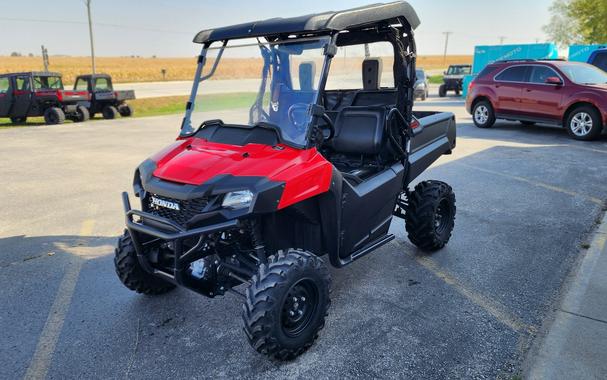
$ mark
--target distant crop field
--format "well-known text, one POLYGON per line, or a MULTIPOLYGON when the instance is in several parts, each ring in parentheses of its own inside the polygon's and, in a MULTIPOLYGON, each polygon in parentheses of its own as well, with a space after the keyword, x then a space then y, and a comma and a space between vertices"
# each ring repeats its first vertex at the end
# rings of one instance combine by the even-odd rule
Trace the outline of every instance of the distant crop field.
MULTIPOLYGON (((193 78, 196 65, 196 58, 143 58, 121 57, 98 57, 96 60, 97 72, 103 72, 111 75, 115 83, 163 81, 162 69, 166 70, 165 80, 189 80, 193 78)), ((219 67, 213 79, 241 79, 258 77, 262 67, 260 59, 230 59, 226 58, 219 67)), ((90 57, 59 57, 51 56, 49 70, 62 73, 66 85, 71 85, 77 75, 89 73, 91 69, 90 57)), ((43 69, 41 57, 14 57, 0 56, 0 73, 27 71, 39 71, 43 69)), ((472 56, 448 56, 445 62, 442 56, 419 56, 418 65, 426 70, 439 71, 445 69, 450 64, 472 63, 472 56)), ((387 59, 383 64, 388 64, 387 59)), ((349 65, 343 65, 349 69, 349 65)))

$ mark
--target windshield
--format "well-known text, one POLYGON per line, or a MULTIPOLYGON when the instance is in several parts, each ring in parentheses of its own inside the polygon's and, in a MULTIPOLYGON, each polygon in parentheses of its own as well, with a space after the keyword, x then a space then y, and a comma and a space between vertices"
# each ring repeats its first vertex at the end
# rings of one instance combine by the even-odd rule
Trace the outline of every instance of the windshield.
POLYGON ((196 131, 204 121, 218 119, 225 125, 243 125, 254 126, 259 125, 277 130, 284 142, 300 147, 306 146, 309 126, 312 118, 310 105, 317 102, 318 91, 324 60, 324 46, 329 42, 328 38, 297 40, 272 44, 255 41, 251 44, 241 43, 237 46, 228 46, 224 49, 220 48, 211 48, 207 50, 206 62, 202 68, 201 80, 194 83, 193 89, 194 101, 191 112, 187 112, 182 129, 182 135, 189 135, 196 131))
POLYGON ((607 84, 607 73, 599 69, 594 66, 586 64, 564 64, 558 66, 568 78, 573 82, 579 84, 607 84))
POLYGON ((448 69, 447 75, 467 75, 471 73, 471 66, 450 66, 448 69))
POLYGON ((34 90, 45 90, 52 89, 56 90, 59 89, 63 89, 62 80, 61 82, 61 77, 55 76, 33 76, 34 90))

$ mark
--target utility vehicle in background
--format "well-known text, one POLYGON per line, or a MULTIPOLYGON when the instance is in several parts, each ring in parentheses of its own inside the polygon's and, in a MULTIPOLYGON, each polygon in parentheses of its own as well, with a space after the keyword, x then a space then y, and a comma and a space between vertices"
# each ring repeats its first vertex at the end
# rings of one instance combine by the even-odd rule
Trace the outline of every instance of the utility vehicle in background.
POLYGON ((455 92, 456 96, 459 96, 463 89, 463 80, 465 76, 471 74, 472 69, 472 65, 450 65, 447 71, 444 72, 443 83, 439 88, 439 97, 445 97, 449 91, 455 92))
POLYGON ((46 124, 61 124, 67 119, 77 122, 89 120, 89 112, 85 107, 77 105, 81 101, 87 100, 88 94, 84 91, 74 91, 64 90, 62 81, 61 74, 48 72, 24 72, 20 73, 0 74, 0 118, 10 118, 12 123, 25 123, 28 117, 36 117, 43 116, 46 124))
POLYGON ((133 112, 132 107, 125 101, 135 99, 135 94, 133 90, 114 90, 111 77, 106 74, 90 74, 86 75, 81 75, 77 77, 74 85, 74 90, 79 91, 86 91, 89 95, 88 99, 80 104, 86 106, 92 118, 96 113, 101 113, 104 119, 113 119, 120 115, 124 117, 132 116, 133 112))
POLYGON ((256 350, 274 359, 289 360, 301 354, 313 344, 325 322, 330 303, 330 280, 325 261, 340 269, 395 239, 388 231, 393 217, 404 218, 409 239, 424 252, 442 249, 451 237, 456 209, 454 192, 447 183, 427 180, 409 188, 415 179, 442 155, 451 153, 456 143, 455 117, 452 113, 413 112, 416 53, 413 31, 420 23, 414 9, 404 1, 284 19, 278 18, 201 31, 193 41, 202 45, 192 91, 177 141, 142 163, 135 172, 133 190, 141 202, 141 211, 133 209, 126 191, 123 196, 127 228, 114 251, 117 275, 127 288, 144 294, 162 294, 179 285, 211 298, 230 292, 242 298, 245 337, 256 350), (205 82, 226 65, 233 64, 237 57, 247 57, 247 63, 259 68, 259 90, 248 109, 205 113, 204 98, 197 100, 198 91, 204 92, 205 82), (341 82, 330 74, 332 61, 341 47, 351 48, 380 41, 392 46, 394 64, 389 67, 396 86, 380 87, 380 59, 367 58, 362 63, 363 81, 358 88, 329 89, 341 82))

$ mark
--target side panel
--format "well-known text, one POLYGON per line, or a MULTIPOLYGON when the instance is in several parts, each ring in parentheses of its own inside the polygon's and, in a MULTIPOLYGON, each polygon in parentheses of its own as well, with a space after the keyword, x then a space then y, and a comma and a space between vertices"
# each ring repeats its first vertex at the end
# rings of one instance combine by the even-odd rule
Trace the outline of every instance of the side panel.
POLYGON ((440 157, 441 155, 450 153, 455 146, 456 142, 456 128, 455 117, 451 114, 447 114, 443 113, 424 117, 419 119, 422 129, 411 139, 411 147, 409 157, 409 168, 406 179, 406 184, 410 183, 440 157))
POLYGON ((9 112, 12 104, 13 90, 13 86, 11 82, 10 78, 5 77, 0 79, 2 81, 0 91, 0 117, 9 117, 9 112))
POLYGON ((398 164, 355 186, 346 181, 343 182, 342 197, 343 208, 340 235, 341 246, 339 252, 340 259, 344 259, 367 244, 387 234, 391 222, 397 196, 402 189, 403 180, 405 169, 402 164, 398 164))

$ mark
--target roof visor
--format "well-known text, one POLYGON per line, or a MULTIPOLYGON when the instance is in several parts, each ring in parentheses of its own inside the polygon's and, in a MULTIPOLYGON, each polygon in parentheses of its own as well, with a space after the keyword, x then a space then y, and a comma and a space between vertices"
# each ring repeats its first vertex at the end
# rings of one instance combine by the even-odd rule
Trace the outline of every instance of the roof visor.
POLYGON ((420 21, 413 7, 405 1, 397 1, 392 3, 376 4, 336 12, 332 11, 289 18, 277 18, 200 31, 195 37, 193 43, 207 43, 224 40, 278 35, 283 34, 316 33, 340 31, 385 21, 396 21, 400 18, 405 18, 413 30, 420 26, 420 21))

